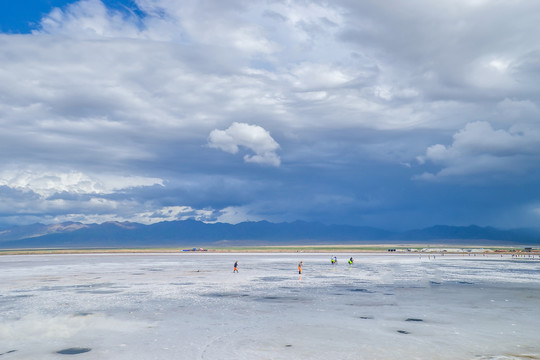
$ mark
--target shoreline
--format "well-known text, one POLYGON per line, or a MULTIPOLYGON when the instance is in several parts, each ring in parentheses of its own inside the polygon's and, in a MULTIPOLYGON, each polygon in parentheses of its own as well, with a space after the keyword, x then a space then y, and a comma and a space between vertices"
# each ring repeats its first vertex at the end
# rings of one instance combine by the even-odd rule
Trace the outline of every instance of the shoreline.
POLYGON ((215 248, 210 248, 202 250, 194 250, 176 247, 164 248, 54 248, 46 249, 42 248, 36 249, 0 249, 0 255, 33 255, 56 254, 127 254, 148 253, 171 254, 178 253, 182 254, 233 253, 326 253, 377 253, 394 254, 435 253, 444 254, 488 253, 499 254, 540 254, 540 250, 534 247, 532 251, 525 251, 525 247, 511 246, 455 245, 439 244, 374 244, 348 245, 330 244, 328 245, 294 245, 246 246, 215 248))

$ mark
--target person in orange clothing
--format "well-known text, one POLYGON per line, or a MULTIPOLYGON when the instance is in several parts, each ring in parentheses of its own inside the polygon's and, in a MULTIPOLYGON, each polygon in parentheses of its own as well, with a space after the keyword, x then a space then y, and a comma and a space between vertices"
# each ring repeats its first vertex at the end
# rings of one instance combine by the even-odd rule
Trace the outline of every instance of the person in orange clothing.
POLYGON ((238 260, 236 260, 234 264, 234 268, 233 273, 235 272, 238 273, 238 260))
POLYGON ((299 275, 300 274, 302 273, 302 269, 303 261, 299 261, 301 262, 298 264, 299 275))

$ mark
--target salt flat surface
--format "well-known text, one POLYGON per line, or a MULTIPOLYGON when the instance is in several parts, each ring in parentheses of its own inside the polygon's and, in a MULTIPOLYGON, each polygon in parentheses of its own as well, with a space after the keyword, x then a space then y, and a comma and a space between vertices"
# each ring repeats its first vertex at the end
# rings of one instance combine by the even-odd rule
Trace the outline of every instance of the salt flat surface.
POLYGON ((239 254, 182 253, 176 254, 33 255, 0 256, 0 359, 205 359, 480 359, 540 359, 540 259, 516 259, 507 255, 473 256, 451 255, 432 257, 401 254, 356 254, 338 255, 338 265, 330 265, 330 254, 239 254), (301 259, 304 263, 303 273, 298 275, 297 264, 301 259), (234 260, 239 260, 239 273, 232 273, 234 260), (356 258, 353 267, 346 264, 349 256, 356 258))

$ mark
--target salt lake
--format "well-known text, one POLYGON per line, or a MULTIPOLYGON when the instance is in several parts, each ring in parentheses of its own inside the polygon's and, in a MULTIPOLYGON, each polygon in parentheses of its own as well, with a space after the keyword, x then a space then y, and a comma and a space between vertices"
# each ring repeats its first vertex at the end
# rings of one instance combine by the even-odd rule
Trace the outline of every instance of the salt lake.
POLYGON ((540 260, 497 255, 459 255, 431 256, 419 254, 211 253, 148 254, 0 255, 0 360, 11 359, 275 359, 540 359, 540 321, 536 312, 540 306, 540 260), (233 264, 238 259, 240 272, 233 274, 233 264), (338 256, 338 264, 330 264, 330 256, 338 256), (300 275, 296 266, 303 260, 303 271, 300 275), (356 260, 352 266, 346 263, 351 255, 356 260))

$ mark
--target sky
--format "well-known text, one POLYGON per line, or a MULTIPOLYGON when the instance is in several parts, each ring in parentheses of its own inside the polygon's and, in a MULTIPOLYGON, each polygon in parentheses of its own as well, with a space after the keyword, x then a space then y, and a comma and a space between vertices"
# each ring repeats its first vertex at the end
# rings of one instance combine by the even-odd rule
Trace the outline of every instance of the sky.
POLYGON ((22 0, 0 2, 0 227, 35 223, 133 221, 148 224, 163 221, 194 219, 207 222, 269 221, 274 222, 312 221, 405 230, 440 224, 466 226, 471 224, 508 228, 539 226, 540 218, 540 2, 533 0, 412 0, 362 1, 340 0, 22 0))

